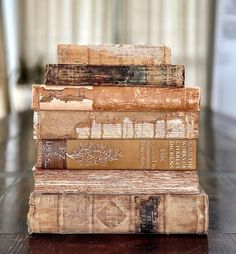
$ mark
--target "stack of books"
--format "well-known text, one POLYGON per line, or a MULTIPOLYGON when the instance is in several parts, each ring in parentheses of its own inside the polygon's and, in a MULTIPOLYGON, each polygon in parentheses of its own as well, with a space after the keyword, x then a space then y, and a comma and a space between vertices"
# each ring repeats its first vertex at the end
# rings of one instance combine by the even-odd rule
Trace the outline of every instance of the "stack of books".
POLYGON ((30 233, 194 233, 205 234, 208 229, 208 197, 200 187, 196 163, 197 140, 199 133, 198 127, 200 104, 200 88, 185 87, 185 71, 183 65, 171 65, 170 56, 170 48, 162 46, 126 45, 58 45, 57 52, 58 64, 50 64, 46 66, 45 85, 34 85, 32 105, 34 112, 34 138, 36 142, 36 161, 33 170, 36 190, 31 194, 29 203, 28 224, 30 233))

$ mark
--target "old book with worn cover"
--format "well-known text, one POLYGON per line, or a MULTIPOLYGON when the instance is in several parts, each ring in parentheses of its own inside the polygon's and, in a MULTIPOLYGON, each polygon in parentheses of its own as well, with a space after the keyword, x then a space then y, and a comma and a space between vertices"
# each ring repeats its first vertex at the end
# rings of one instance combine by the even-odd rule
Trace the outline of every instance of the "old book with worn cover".
POLYGON ((169 88, 147 87, 128 87, 106 86, 82 86, 78 87, 68 86, 57 86, 33 85, 33 91, 32 109, 37 110, 85 110, 92 111, 90 110, 101 111, 200 111, 200 89, 196 87, 182 88, 169 88))
POLYGON ((46 169, 39 169, 33 168, 33 171, 35 183, 35 191, 42 193, 67 193, 94 194, 92 193, 101 194, 144 194, 148 193, 151 195, 158 193, 163 194, 194 194, 199 193, 199 181, 197 171, 171 171, 129 170, 81 170, 66 170, 60 169, 56 170, 46 169))
POLYGON ((49 111, 35 111, 33 121, 33 135, 34 139, 197 139, 199 134, 198 130, 199 112, 122 112, 108 111, 104 112, 98 111, 73 111, 73 115, 71 111, 49 111))
POLYGON ((35 192, 31 194, 29 202, 30 209, 28 215, 28 229, 30 233, 60 233, 64 234, 77 233, 151 233, 182 234, 186 233, 191 234, 205 234, 208 230, 208 198, 202 189, 199 194, 194 194, 190 195, 184 194, 150 194, 148 191, 143 195, 133 193, 121 195, 122 194, 84 194, 80 193, 76 194, 59 193, 53 194, 39 193, 35 192))
POLYGON ((141 85, 161 87, 184 87, 184 65, 155 65, 151 66, 131 65, 125 65, 121 66, 117 65, 90 65, 68 64, 48 64, 46 66, 45 81, 46 85, 73 86, 92 85, 94 86, 98 85, 107 86, 111 85, 120 86, 137 86, 141 85))
POLYGON ((79 169, 77 170, 86 169, 123 170, 121 169, 136 170, 196 170, 196 140, 175 140, 143 139, 137 140, 127 139, 125 140, 36 140, 36 168, 45 169, 79 169))
POLYGON ((170 59, 171 51, 169 47, 163 46, 139 45, 125 45, 113 44, 93 45, 59 44, 57 47, 57 58, 59 64, 83 64, 106 65, 143 65, 166 64, 170 64, 170 59))

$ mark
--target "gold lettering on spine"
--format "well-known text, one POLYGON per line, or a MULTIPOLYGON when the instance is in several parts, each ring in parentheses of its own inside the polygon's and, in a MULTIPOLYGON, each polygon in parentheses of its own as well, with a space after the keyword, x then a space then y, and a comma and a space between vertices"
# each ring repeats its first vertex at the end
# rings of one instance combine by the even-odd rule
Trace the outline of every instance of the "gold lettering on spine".
POLYGON ((182 168, 187 168, 187 142, 186 141, 182 141, 182 168))
POLYGON ((157 164, 157 149, 155 145, 156 144, 152 144, 151 153, 151 168, 154 169, 155 169, 155 168, 157 164))
POLYGON ((168 149, 169 151, 169 167, 170 169, 174 169, 175 155, 174 149, 175 151, 174 146, 174 141, 169 141, 168 144, 169 142, 168 146, 169 145, 168 149))
POLYGON ((38 168, 42 168, 43 160, 42 155, 43 157, 43 149, 42 144, 43 146, 42 141, 38 141, 38 145, 37 158, 37 166, 38 168))
POLYGON ((190 170, 193 166, 193 142, 192 141, 188 141, 188 160, 187 165, 190 170))
POLYGON ((176 169, 180 169, 181 167, 181 163, 180 148, 180 141, 176 141, 175 144, 175 167, 176 169))
POLYGON ((145 142, 146 141, 142 140, 140 142, 140 160, 141 168, 143 168, 144 170, 145 166, 145 142))

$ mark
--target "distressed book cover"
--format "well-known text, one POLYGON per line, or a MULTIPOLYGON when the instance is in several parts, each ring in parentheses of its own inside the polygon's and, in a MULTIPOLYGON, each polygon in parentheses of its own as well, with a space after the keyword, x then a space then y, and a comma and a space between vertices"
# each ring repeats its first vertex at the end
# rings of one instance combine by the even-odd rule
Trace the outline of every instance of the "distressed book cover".
POLYGON ((198 127, 199 117, 199 112, 144 112, 119 112, 105 111, 101 112, 91 111, 73 111, 73 115, 70 111, 35 111, 33 121, 33 135, 34 139, 117 139, 197 139, 199 135, 198 127))
POLYGON ((151 194, 147 193, 143 195, 134 194, 124 195, 115 194, 111 195, 97 194, 69 194, 65 193, 61 194, 32 193, 30 197, 28 219, 28 227, 30 233, 60 233, 64 234, 75 233, 143 233, 190 234, 205 234, 208 230, 208 198, 202 189, 199 194, 189 195, 184 194, 180 195, 151 194))
POLYGON ((155 170, 132 170, 128 169, 124 170, 107 170, 102 169, 98 170, 90 169, 73 170, 59 169, 41 169, 33 168, 35 191, 42 193, 77 193, 90 194, 94 193, 101 194, 142 194, 149 193, 150 195, 158 193, 163 194, 195 194, 199 193, 199 180, 197 171, 191 170, 180 171, 180 170, 165 171, 155 170))
POLYGON ((184 87, 184 65, 155 65, 151 66, 131 65, 125 65, 121 66, 117 65, 112 66, 110 65, 89 65, 67 64, 46 64, 45 81, 45 85, 74 86, 90 85, 97 86, 95 85, 108 86, 112 85, 119 86, 139 86, 144 85, 148 86, 165 87, 184 87))
POLYGON ((165 46, 138 45, 131 45, 125 44, 121 45, 117 44, 90 45, 63 44, 59 44, 57 47, 57 59, 59 64, 80 64, 103 65, 147 65, 170 64, 171 57, 171 51, 169 47, 165 46))
POLYGON ((196 87, 180 88, 139 87, 135 87, 99 86, 80 86, 76 87, 72 86, 57 86, 33 85, 32 90, 33 94, 32 103, 32 110, 85 110, 89 111, 93 110, 98 111, 175 111, 200 111, 200 89, 196 87))

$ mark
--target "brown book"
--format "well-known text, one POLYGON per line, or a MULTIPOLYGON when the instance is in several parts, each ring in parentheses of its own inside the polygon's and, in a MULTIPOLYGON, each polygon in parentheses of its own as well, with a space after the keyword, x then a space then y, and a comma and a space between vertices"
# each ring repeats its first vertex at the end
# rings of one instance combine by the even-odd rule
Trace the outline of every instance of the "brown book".
POLYGON ((170 64, 170 58, 171 52, 170 48, 165 46, 137 45, 121 45, 115 44, 93 45, 85 45, 59 44, 57 47, 57 58, 59 64, 83 64, 106 65, 145 65, 166 64, 170 64))
POLYGON ((197 171, 161 171, 139 170, 66 170, 60 169, 56 170, 44 169, 35 169, 34 167, 33 171, 35 183, 35 191, 42 193, 69 193, 92 194, 94 193, 99 194, 144 194, 148 193, 151 195, 158 193, 163 194, 195 194, 199 193, 199 181, 197 171))
POLYGON ((32 109, 37 110, 79 110, 112 111, 199 111, 200 107, 200 88, 169 88, 147 87, 127 87, 105 86, 83 86, 79 87, 67 86, 56 86, 34 85, 33 88, 33 92, 32 109))
POLYGON ((184 65, 155 65, 151 66, 129 65, 125 65, 121 66, 117 65, 95 65, 61 64, 48 64, 46 66, 45 81, 46 85, 73 86, 99 85, 106 86, 112 85, 119 86, 137 86, 141 85, 161 87, 184 87, 184 65))
POLYGON ((124 140, 36 140, 36 168, 45 169, 98 169, 111 170, 116 169, 120 170, 124 169, 133 170, 131 169, 140 170, 196 170, 196 140, 163 140, 153 139, 130 140, 124 140))
POLYGON ((60 233, 64 234, 77 233, 151 233, 182 234, 186 233, 190 234, 206 234, 208 230, 208 197, 202 189, 199 194, 189 195, 185 194, 179 195, 175 194, 171 195, 167 194, 151 194, 147 191, 144 195, 134 194, 126 194, 122 195, 118 194, 111 195, 95 194, 84 194, 80 193, 76 194, 48 194, 35 192, 31 194, 29 202, 28 225, 29 233, 60 233))
POLYGON ((199 134, 198 130, 199 112, 118 112, 112 111, 108 112, 94 111, 35 111, 34 114, 33 134, 35 139, 150 139, 197 139, 199 134))

